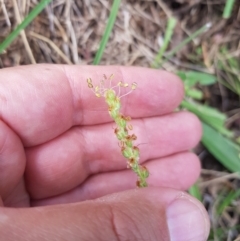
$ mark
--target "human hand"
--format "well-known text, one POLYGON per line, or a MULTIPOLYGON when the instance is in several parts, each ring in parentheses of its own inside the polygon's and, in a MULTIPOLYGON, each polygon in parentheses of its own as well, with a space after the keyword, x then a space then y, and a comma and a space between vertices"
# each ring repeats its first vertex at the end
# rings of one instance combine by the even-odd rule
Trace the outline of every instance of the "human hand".
POLYGON ((206 212, 201 204, 182 191, 189 188, 196 180, 200 171, 199 159, 188 150, 194 147, 201 138, 201 124, 195 116, 186 112, 173 113, 183 97, 183 87, 181 81, 173 75, 162 71, 141 68, 46 65, 37 65, 4 69, 0 71, 0 98, 1 102, 0 141, 0 232, 2 240, 42 240, 140 240, 155 241, 176 240, 181 241, 192 240, 197 241, 206 240, 209 230, 209 223, 206 212), (135 189, 135 175, 126 168, 126 161, 121 155, 113 129, 114 125, 108 114, 104 99, 97 99, 87 87, 86 79, 90 77, 97 82, 104 74, 115 74, 115 80, 130 83, 135 81, 139 84, 137 90, 122 99, 122 113, 133 117, 132 123, 140 149, 140 160, 148 168, 150 175, 148 182, 150 187, 142 189, 135 189))

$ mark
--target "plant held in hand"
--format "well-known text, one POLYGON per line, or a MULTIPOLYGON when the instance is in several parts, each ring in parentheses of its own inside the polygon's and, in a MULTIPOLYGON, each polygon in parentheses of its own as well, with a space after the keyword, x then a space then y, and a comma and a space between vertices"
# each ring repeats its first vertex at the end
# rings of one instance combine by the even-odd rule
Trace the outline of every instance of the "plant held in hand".
POLYGON ((110 115, 114 120, 117 126, 114 131, 117 138, 118 138, 121 151, 123 155, 128 160, 127 165, 136 173, 138 177, 137 184, 138 187, 147 187, 147 182, 146 180, 149 175, 149 173, 146 167, 139 164, 139 148, 136 146, 134 146, 134 142, 138 137, 134 134, 128 134, 133 129, 132 125, 128 123, 132 118, 128 116, 124 116, 120 111, 121 105, 120 99, 124 96, 136 89, 137 85, 135 82, 131 86, 131 90, 126 94, 120 96, 120 92, 121 88, 127 88, 129 84, 120 82, 115 86, 111 86, 113 77, 112 74, 108 79, 104 74, 104 79, 100 81, 100 86, 93 86, 91 78, 87 79, 88 86, 94 93, 98 97, 104 97, 106 102, 108 105, 108 110, 110 115), (109 87, 106 87, 106 81, 109 81, 109 87), (117 89, 118 93, 115 93, 117 89))

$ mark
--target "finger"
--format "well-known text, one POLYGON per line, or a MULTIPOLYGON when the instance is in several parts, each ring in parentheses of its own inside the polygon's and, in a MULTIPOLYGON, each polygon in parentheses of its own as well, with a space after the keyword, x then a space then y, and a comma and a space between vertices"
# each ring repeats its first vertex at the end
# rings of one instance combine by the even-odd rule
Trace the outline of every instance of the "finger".
MULTIPOLYGON (((33 199, 44 198, 57 195, 70 190, 81 184, 88 176, 97 173, 121 170, 126 169, 126 159, 123 158, 110 124, 102 126, 92 126, 82 129, 77 128, 73 129, 62 136, 44 145, 33 148, 27 149, 27 157, 26 178, 28 185, 28 190, 33 199)), ((194 147, 200 139, 201 135, 201 126, 199 121, 194 115, 185 112, 163 116, 160 118, 149 118, 142 120, 133 121, 134 128, 134 132, 138 137, 138 143, 147 143, 139 146, 140 152, 141 162, 161 157, 188 150, 194 147)))
POLYGON ((0 224, 1 238, 7 241, 10 240, 39 240, 43 241, 48 240, 100 240, 143 240, 154 241, 177 240, 182 241, 189 240, 202 241, 206 240, 209 232, 209 222, 206 211, 200 202, 186 194, 182 192, 169 189, 148 188, 137 190, 114 194, 94 201, 90 201, 74 204, 24 209, 5 209, 1 208, 1 220, 0 224))
POLYGON ((24 173, 26 163, 26 159, 24 149, 22 144, 19 138, 4 122, 0 121, 0 195, 4 201, 14 190, 19 184, 24 173))
POLYGON ((130 115, 134 118, 153 116, 169 113, 177 107, 183 96, 183 86, 179 78, 169 73, 157 70, 143 68, 129 67, 113 67, 75 66, 53 65, 36 65, 34 66, 28 66, 11 68, 4 69, 0 71, 0 97, 4 105, 1 106, 1 117, 16 133, 22 140, 25 146, 31 146, 43 143, 56 137, 73 126, 78 125, 98 124, 111 121, 110 119, 104 99, 97 99, 87 86, 86 79, 90 77, 97 81, 102 78, 103 74, 109 75, 115 73, 115 82, 130 82, 137 81, 139 86, 137 90, 123 99, 122 109, 126 115, 130 115))
POLYGON ((3 204, 6 207, 29 207, 30 205, 30 200, 29 195, 26 190, 25 184, 24 177, 22 177, 18 184, 15 187, 7 197, 7 198, 4 199, 3 204))
MULTIPOLYGON (((94 199, 113 193, 136 188, 136 175, 130 170, 125 170, 123 171, 118 171, 114 172, 97 174, 89 177, 83 184, 66 193, 50 198, 35 200, 31 200, 31 206, 45 206, 49 205, 70 203, 94 199)), ((186 152, 181 153, 155 160, 151 160, 144 164, 149 171, 150 175, 147 180, 149 187, 166 187, 181 190, 186 190, 195 183, 200 173, 200 162, 198 158, 194 153, 186 152)))

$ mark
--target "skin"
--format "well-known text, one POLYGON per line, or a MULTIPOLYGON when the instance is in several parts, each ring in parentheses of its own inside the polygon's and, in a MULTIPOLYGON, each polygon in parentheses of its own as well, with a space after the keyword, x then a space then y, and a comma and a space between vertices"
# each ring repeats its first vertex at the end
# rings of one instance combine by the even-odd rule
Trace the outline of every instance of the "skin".
POLYGON ((186 112, 174 112, 184 95, 182 82, 175 76, 163 71, 140 68, 111 66, 105 67, 50 65, 37 65, 2 69, 0 73, 0 210, 0 232, 3 240, 146 240, 170 240, 170 233, 167 219, 169 207, 174 200, 183 199, 187 208, 194 204, 202 213, 205 224, 202 236, 202 241, 209 233, 209 224, 206 212, 198 201, 184 193, 198 178, 200 171, 200 164, 197 156, 189 151, 198 143, 201 137, 201 124, 194 115, 186 112), (146 166, 151 174, 148 180, 149 188, 135 189, 136 175, 127 169, 126 160, 122 156, 114 132, 114 125, 108 113, 104 99, 95 97, 87 86, 86 79, 91 77, 97 85, 104 73, 108 76, 113 73, 114 77, 113 84, 122 81, 128 83, 137 82, 138 86, 136 90, 121 99, 123 114, 132 117, 133 132, 138 138, 136 142, 140 150, 140 162, 146 166))

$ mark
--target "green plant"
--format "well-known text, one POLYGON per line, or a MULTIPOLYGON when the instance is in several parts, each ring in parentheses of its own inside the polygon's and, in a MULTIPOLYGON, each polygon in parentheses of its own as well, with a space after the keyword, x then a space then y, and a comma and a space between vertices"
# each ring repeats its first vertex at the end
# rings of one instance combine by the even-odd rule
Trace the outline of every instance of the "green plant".
POLYGON ((174 29, 177 23, 177 19, 173 17, 170 17, 168 20, 167 26, 163 43, 151 66, 152 68, 156 68, 161 65, 162 61, 162 58, 171 40, 171 38, 173 34, 174 29))
POLYGON ((196 183, 190 187, 188 191, 190 195, 194 196, 196 198, 200 201, 202 201, 202 198, 200 190, 197 183, 196 183))
POLYGON ((52 0, 41 0, 32 10, 25 18, 22 22, 22 23, 17 26, 6 38, 1 44, 0 42, 0 53, 1 53, 10 45, 23 29, 25 29, 33 20, 52 0))
POLYGON ((232 54, 230 51, 227 47, 228 46, 222 46, 218 54, 217 65, 218 81, 225 86, 240 96, 240 79, 239 75, 240 63, 237 57, 234 56, 234 51, 232 54), (221 74, 224 73, 224 75, 221 74))
POLYGON ((225 127, 225 123, 227 119, 226 115, 218 110, 206 104, 194 101, 193 99, 201 100, 202 92, 199 90, 194 88, 195 84, 200 84, 202 86, 210 85, 216 83, 217 79, 215 76, 204 73, 197 72, 193 71, 179 71, 178 75, 184 83, 185 88, 186 92, 186 98, 181 102, 181 107, 188 110, 195 114, 200 118, 202 122, 203 130, 202 142, 211 154, 229 170, 233 172, 240 170, 240 162, 239 160, 240 146, 231 139, 234 139, 234 132, 225 127))
POLYGON ((227 0, 225 6, 223 14, 223 18, 227 19, 231 17, 232 10, 235 2, 235 0, 227 0))
POLYGON ((118 12, 121 1, 122 0, 114 0, 113 3, 110 13, 110 14, 105 30, 100 43, 98 50, 94 59, 93 64, 96 65, 100 62, 107 43, 113 28, 118 12))
POLYGON ((178 52, 191 41, 199 36, 203 33, 207 31, 211 26, 211 24, 209 23, 207 24, 206 24, 191 34, 191 35, 186 38, 170 51, 166 54, 165 55, 165 60, 161 62, 161 66, 156 66, 156 62, 153 62, 154 65, 155 63, 155 68, 160 67, 167 61, 172 57, 178 52))
POLYGON ((98 97, 104 97, 106 102, 108 105, 108 110, 109 114, 114 120, 117 126, 114 131, 116 136, 119 141, 119 145, 121 149, 123 156, 128 160, 127 165, 136 173, 138 177, 137 184, 138 187, 147 187, 147 182, 146 180, 149 175, 149 173, 146 167, 139 164, 139 148, 132 143, 138 138, 135 134, 129 134, 129 131, 132 131, 133 128, 131 124, 127 124, 132 118, 128 116, 124 116, 121 112, 120 114, 121 103, 120 101, 122 97, 128 94, 136 88, 137 84, 136 83, 132 83, 130 92, 121 96, 120 95, 120 89, 128 87, 128 84, 124 83, 120 81, 116 86, 111 86, 113 75, 108 78, 104 75, 104 79, 100 81, 100 86, 93 86, 91 78, 87 79, 88 86, 94 93, 98 97), (109 88, 106 88, 105 82, 109 80, 109 88), (115 88, 119 89, 118 90, 118 94, 116 94, 115 88))

